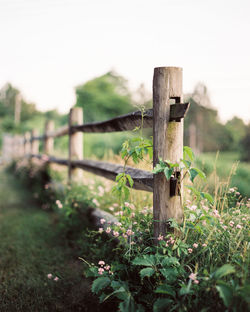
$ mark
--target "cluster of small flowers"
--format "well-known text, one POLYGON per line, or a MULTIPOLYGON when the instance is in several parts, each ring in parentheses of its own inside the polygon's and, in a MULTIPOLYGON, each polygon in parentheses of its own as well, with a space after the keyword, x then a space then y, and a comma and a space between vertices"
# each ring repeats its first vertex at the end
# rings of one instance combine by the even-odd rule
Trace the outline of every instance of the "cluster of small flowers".
POLYGON ((152 212, 153 208, 151 206, 151 208, 147 206, 143 207, 143 210, 140 212, 144 215, 147 215, 152 212))
POLYGON ((53 279, 53 276, 50 272, 48 275, 47 273, 47 278, 50 279, 52 279, 57 282, 59 279, 56 275, 53 279))
POLYGON ((189 277, 195 284, 199 284, 199 281, 197 279, 197 274, 195 273, 191 273, 189 276, 189 277))
MULTIPOLYGON (((193 246, 193 248, 197 249, 199 246, 199 244, 198 243, 194 243, 193 246)), ((188 253, 190 253, 190 255, 193 251, 193 249, 192 248, 188 248, 188 253)), ((202 247, 207 247, 207 245, 208 244, 204 243, 203 242, 202 247)))
POLYGON ((107 271, 112 275, 113 273, 110 269, 110 265, 105 264, 107 265, 104 264, 106 263, 102 260, 101 259, 98 263, 98 264, 100 267, 98 269, 98 273, 99 275, 103 275, 104 272, 107 271))
MULTIPOLYGON (((231 220, 229 223, 229 225, 232 229, 234 227, 235 223, 235 222, 231 220)), ((237 224, 236 227, 237 229, 241 229, 243 227, 239 224, 237 224)), ((224 230, 225 229, 228 227, 224 226, 224 230)))
POLYGON ((213 210, 213 213, 214 217, 219 218, 220 218, 220 214, 219 214, 218 210, 214 209, 216 210, 213 210))
POLYGON ((109 210, 113 212, 115 209, 116 208, 120 206, 116 203, 113 204, 113 205, 109 207, 109 210))
POLYGON ((98 186, 98 196, 102 197, 103 196, 105 191, 103 187, 102 186, 98 186))
POLYGON ((100 205, 96 198, 95 198, 91 201, 98 207, 100 206, 100 205))
POLYGON ((55 202, 59 209, 62 209, 63 207, 63 206, 60 200, 56 200, 56 202, 55 202))
POLYGON ((229 193, 235 193, 235 195, 239 196, 240 194, 240 192, 236 191, 238 189, 235 187, 231 188, 230 188, 228 192, 229 193))
POLYGON ((125 201, 124 206, 129 208, 133 210, 135 209, 135 208, 134 204, 127 202, 126 203, 125 201))
POLYGON ((174 245, 175 241, 172 236, 170 236, 166 243, 166 247, 168 247, 170 245, 174 245))

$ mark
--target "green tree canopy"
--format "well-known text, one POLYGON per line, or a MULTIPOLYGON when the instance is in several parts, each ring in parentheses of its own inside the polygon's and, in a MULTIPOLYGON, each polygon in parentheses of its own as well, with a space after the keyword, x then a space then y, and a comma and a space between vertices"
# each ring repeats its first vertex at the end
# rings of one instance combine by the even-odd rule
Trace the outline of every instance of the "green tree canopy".
POLYGON ((114 117, 133 111, 135 109, 132 104, 131 96, 128 90, 127 85, 127 81, 122 77, 115 73, 111 71, 101 76, 91 80, 80 86, 76 87, 76 106, 84 108, 84 122, 89 122, 105 120, 114 117))

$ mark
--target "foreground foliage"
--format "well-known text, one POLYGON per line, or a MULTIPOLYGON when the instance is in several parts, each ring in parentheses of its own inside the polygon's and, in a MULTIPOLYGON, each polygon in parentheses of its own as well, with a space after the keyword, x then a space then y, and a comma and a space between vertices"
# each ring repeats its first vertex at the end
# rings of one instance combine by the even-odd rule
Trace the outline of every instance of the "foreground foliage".
MULTIPOLYGON (((89 186, 73 186, 63 191, 46 181, 37 193, 37 197, 42 199, 46 196, 47 209, 55 209, 61 216, 61 224, 66 232, 70 234, 78 223, 77 235, 73 236, 79 249, 79 254, 84 265, 85 275, 94 279, 92 291, 98 295, 102 304, 111 302, 115 310, 128 311, 246 311, 249 303, 249 277, 248 273, 249 261, 249 243, 248 239, 249 225, 249 213, 250 201, 243 198, 235 188, 226 189, 223 195, 214 202, 208 197, 204 198, 191 191, 186 193, 185 204, 185 219, 182 225, 177 225, 174 220, 170 220, 173 231, 165 236, 161 235, 157 238, 159 243, 156 247, 153 243, 152 225, 153 221, 151 202, 142 201, 142 206, 133 202, 131 195, 128 201, 120 203, 116 202, 109 188, 99 182, 95 183, 91 179, 85 183, 89 186), (101 219, 99 229, 87 231, 80 226, 79 217, 86 215, 89 207, 98 207, 102 205, 118 219, 112 222, 107 218, 101 219)), ((19 166, 19 177, 26 171, 25 176, 30 174, 27 166, 19 166)), ((41 173, 39 169, 33 178, 41 179, 41 173)))

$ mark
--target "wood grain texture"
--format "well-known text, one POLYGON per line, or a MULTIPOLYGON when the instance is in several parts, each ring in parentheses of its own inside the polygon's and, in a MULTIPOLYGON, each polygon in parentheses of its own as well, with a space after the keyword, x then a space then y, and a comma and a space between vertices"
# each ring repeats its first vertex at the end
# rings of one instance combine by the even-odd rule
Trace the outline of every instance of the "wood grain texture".
MULTIPOLYGON (((183 126, 181 122, 170 121, 170 99, 175 99, 176 103, 180 103, 182 99, 182 69, 174 67, 160 67, 154 69, 153 88, 153 95, 154 125, 153 129, 154 141, 154 150, 153 163, 154 167, 159 161, 159 158, 170 160, 172 162, 179 160, 179 157, 181 145, 180 141, 183 140, 182 128, 183 126)), ((167 220, 170 218, 175 218, 179 222, 182 218, 182 210, 180 198, 181 198, 180 194, 171 198, 170 193, 170 181, 166 181, 165 174, 162 173, 154 175, 153 207, 154 209, 154 235, 157 242, 158 235, 165 235, 167 228, 167 220)))
MULTIPOLYGON (((100 133, 113 132, 126 131, 130 131, 141 125, 142 115, 140 110, 135 112, 131 113, 114 118, 106 121, 89 123, 87 124, 77 126, 73 126, 71 131, 73 132, 80 131, 88 133, 100 133)), ((185 103, 183 104, 180 103, 171 105, 170 110, 170 121, 176 120, 178 121, 184 117, 189 107, 189 103, 185 103)), ((153 125, 153 109, 149 109, 144 112, 143 119, 143 128, 151 128, 153 125)))
POLYGON ((54 146, 54 138, 48 135, 49 133, 54 131, 54 121, 52 120, 50 120, 45 123, 45 127, 44 144, 44 153, 48 155, 53 154, 54 146))
POLYGON ((31 154, 38 154, 39 152, 39 141, 35 139, 37 137, 38 133, 39 132, 35 129, 33 129, 31 133, 31 154))
MULTIPOLYGON (((116 177, 119 173, 123 172, 123 166, 111 163, 91 160, 71 160, 71 164, 73 168, 79 168, 114 181, 116 177)), ((133 168, 128 166, 125 172, 128 174, 130 174, 134 181, 134 185, 133 188, 138 190, 142 190, 152 192, 153 190, 153 175, 151 172, 133 168)), ((47 161, 51 163, 55 163, 61 165, 68 166, 68 159, 62 159, 50 156, 47 161)), ((42 155, 37 154, 31 156, 37 158, 42 159, 42 155)))
MULTIPOLYGON (((82 176, 82 171, 78 170, 77 168, 72 166, 72 160, 82 160, 83 158, 83 134, 80 132, 72 133, 70 130, 69 136, 69 146, 68 175, 68 182, 72 181, 77 182, 81 182, 83 175, 82 176)), ((83 122, 83 112, 82 108, 78 107, 71 109, 69 115, 69 126, 68 124, 69 130, 72 126, 82 124, 83 122)))
MULTIPOLYGON (((114 118, 106 121, 89 123, 83 124, 75 125, 70 128, 71 133, 81 132, 92 133, 103 133, 110 132, 129 131, 133 130, 141 125, 141 120, 142 118, 140 110, 135 112, 131 113, 114 118)), ((189 103, 178 103, 170 105, 170 121, 179 121, 184 118, 189 108, 189 103)), ((69 134, 69 126, 67 125, 60 128, 55 131, 50 131, 45 135, 33 137, 33 140, 44 140, 46 136, 47 138, 54 137, 52 138, 63 136, 69 134)), ((153 109, 149 109, 144 112, 143 123, 143 128, 153 128, 153 109)))
POLYGON ((31 144, 30 140, 31 138, 31 134, 30 132, 26 132, 24 136, 24 155, 29 155, 31 152, 31 144))

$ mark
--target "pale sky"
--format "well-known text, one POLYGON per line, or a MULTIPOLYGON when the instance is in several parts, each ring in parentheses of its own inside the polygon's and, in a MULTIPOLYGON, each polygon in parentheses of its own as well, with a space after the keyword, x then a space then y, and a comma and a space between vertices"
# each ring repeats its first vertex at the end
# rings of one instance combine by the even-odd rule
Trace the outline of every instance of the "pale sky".
POLYGON ((130 88, 134 90, 143 82, 151 92, 154 66, 172 66, 183 67, 183 88, 185 93, 192 92, 197 82, 204 82, 208 88, 213 106, 218 109, 221 120, 225 121, 235 115, 243 118, 247 123, 250 119, 250 0, 245 0, 0 0, 0 88, 8 81, 20 89, 25 99, 35 102, 40 110, 57 109, 62 112, 67 112, 71 106, 75 104, 75 87, 112 69, 128 79, 130 88))

